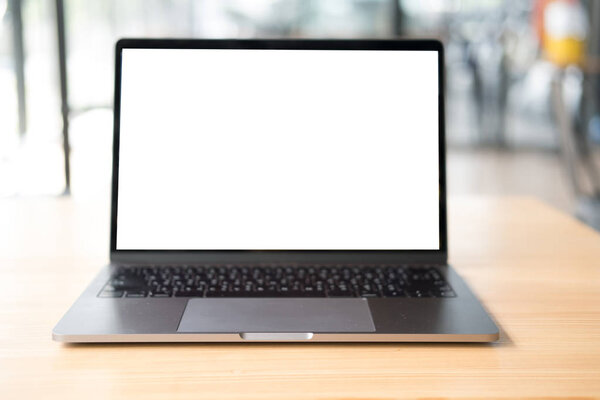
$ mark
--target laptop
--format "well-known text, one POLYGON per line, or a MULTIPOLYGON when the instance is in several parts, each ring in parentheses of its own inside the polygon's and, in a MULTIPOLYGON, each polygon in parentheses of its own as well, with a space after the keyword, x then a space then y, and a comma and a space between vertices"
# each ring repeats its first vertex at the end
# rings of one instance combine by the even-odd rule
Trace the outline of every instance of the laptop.
POLYGON ((124 39, 116 43, 116 54, 110 263, 106 265, 53 329, 53 339, 62 342, 362 342, 417 341, 434 342, 488 342, 498 339, 498 329, 462 278, 448 264, 444 128, 444 63, 442 43, 430 40, 184 40, 124 39))

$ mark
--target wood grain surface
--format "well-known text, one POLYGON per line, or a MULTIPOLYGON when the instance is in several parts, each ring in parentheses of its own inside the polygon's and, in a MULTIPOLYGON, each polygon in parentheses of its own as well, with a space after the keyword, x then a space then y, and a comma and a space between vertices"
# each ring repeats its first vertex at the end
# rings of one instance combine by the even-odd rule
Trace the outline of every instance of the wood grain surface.
POLYGON ((65 345, 51 341, 51 329, 108 258, 108 203, 70 198, 0 199, 0 399, 105 399, 112 398, 135 399, 307 399, 487 398, 600 398, 600 235, 575 220, 531 198, 510 197, 450 198, 449 219, 450 259, 455 268, 467 280, 501 328, 501 340, 493 344, 257 344, 213 344, 65 345))

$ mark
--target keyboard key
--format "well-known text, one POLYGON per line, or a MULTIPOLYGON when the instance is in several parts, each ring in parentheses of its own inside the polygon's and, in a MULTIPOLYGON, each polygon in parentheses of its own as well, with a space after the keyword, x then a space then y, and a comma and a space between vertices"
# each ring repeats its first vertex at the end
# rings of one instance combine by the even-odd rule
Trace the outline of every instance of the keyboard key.
POLYGON ((394 285, 387 285, 387 286, 383 288, 382 292, 383 296, 388 297, 405 297, 406 295, 405 291, 401 288, 394 285))
POLYGON ((379 293, 378 293, 374 291, 362 291, 360 292, 359 293, 359 297, 379 297, 379 293))
POLYGON ((409 289, 407 292, 410 298, 411 297, 422 298, 427 297, 431 297, 429 292, 421 289, 409 289))
POLYGON ((126 297, 131 298, 139 298, 146 297, 146 292, 144 291, 127 291, 126 296, 126 297))
POLYGON ((337 290, 333 289, 335 290, 328 290, 327 292, 327 296, 330 297, 356 297, 355 293, 351 291, 345 291, 337 290))
POLYGON ((156 297, 160 298, 171 297, 170 292, 151 292, 150 295, 152 297, 156 297))
POLYGON ((177 297, 204 297, 204 291, 202 290, 190 289, 192 290, 187 290, 175 291, 174 296, 177 297))

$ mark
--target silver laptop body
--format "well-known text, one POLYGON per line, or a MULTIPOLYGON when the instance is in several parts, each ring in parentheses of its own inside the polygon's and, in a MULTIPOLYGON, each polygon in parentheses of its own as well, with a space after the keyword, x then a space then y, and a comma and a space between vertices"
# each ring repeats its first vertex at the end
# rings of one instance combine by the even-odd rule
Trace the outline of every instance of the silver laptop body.
POLYGON ((110 260, 53 329, 53 340, 70 342, 397 341, 456 342, 488 342, 498 339, 498 329, 467 285, 447 263, 443 46, 434 40, 184 40, 124 39, 116 44, 113 173, 110 260))

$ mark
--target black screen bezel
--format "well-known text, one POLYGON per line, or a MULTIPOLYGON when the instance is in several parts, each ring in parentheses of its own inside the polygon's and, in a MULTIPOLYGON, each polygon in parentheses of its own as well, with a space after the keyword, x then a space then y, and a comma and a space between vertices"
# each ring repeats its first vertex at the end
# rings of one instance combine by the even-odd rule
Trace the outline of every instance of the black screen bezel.
POLYGON ((208 263, 305 262, 327 263, 350 262, 388 262, 405 263, 409 262, 443 264, 447 263, 447 228, 445 150, 444 67, 443 44, 437 40, 365 40, 343 39, 338 40, 308 39, 127 39, 121 39, 116 44, 115 70, 113 160, 112 171, 110 261, 116 263, 208 263), (439 127, 438 132, 439 176, 439 236, 440 248, 436 250, 128 250, 117 250, 116 246, 118 201, 119 149, 120 129, 120 103, 122 50, 132 48, 205 49, 259 49, 282 50, 290 49, 305 50, 391 50, 438 51, 438 99, 439 127))

